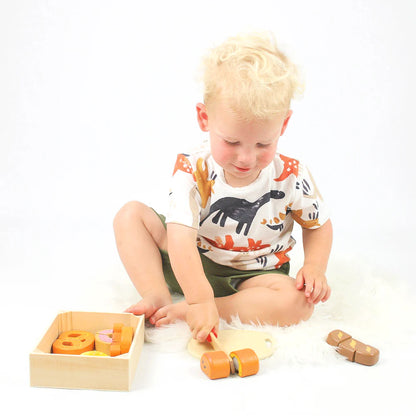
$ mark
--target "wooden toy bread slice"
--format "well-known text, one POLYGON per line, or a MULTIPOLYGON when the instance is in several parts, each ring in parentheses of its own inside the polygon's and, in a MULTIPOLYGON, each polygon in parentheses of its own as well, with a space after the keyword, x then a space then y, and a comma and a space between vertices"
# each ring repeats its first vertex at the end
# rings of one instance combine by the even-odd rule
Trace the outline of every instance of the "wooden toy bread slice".
POLYGON ((337 352, 344 356, 349 360, 364 365, 371 366, 377 363, 379 359, 379 350, 354 339, 348 334, 340 330, 334 330, 329 333, 327 339, 328 344, 336 347, 337 352))

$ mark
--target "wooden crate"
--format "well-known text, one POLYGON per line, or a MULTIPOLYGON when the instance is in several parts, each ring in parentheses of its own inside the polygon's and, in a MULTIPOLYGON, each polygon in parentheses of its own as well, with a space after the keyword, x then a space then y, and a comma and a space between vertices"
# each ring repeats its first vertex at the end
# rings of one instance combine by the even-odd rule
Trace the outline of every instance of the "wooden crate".
POLYGON ((30 355, 30 386, 43 387, 108 390, 114 390, 125 391, 130 390, 136 370, 144 340, 144 317, 125 313, 109 313, 68 311, 58 314, 36 348, 30 355), (114 323, 121 323, 134 329, 133 341, 129 353, 114 357, 105 357, 59 354, 51 353, 52 344, 62 332, 70 330, 84 330, 95 334, 97 331, 108 328, 112 328, 114 323))

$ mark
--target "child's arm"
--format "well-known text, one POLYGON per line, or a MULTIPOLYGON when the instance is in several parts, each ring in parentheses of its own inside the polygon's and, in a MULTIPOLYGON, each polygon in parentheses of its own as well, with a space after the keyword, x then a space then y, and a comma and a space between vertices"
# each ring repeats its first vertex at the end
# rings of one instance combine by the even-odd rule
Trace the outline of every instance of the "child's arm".
POLYGON ((309 302, 316 304, 320 301, 325 302, 329 298, 331 291, 325 275, 330 252, 332 243, 332 223, 328 219, 320 228, 314 229, 309 229, 303 228, 304 264, 297 274, 296 281, 296 287, 300 290, 305 287, 305 296, 309 298, 309 302))
POLYGON ((195 229, 182 225, 174 223, 167 224, 168 248, 168 253, 175 276, 184 293, 185 299, 189 306, 186 319, 194 338, 201 342, 205 340, 213 328, 218 329, 219 321, 219 317, 214 298, 213 290, 206 277, 202 265, 196 243, 197 232, 195 229))

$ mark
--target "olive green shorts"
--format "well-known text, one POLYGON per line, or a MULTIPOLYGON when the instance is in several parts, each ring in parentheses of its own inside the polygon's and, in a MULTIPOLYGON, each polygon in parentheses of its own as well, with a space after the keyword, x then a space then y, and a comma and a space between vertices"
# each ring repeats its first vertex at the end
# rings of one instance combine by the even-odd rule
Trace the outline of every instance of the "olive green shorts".
MULTIPOLYGON (((208 258, 200 252, 200 256, 204 271, 207 278, 213 289, 215 297, 221 297, 230 295, 237 292, 239 284, 252 277, 264 274, 274 274, 278 273, 288 275, 289 273, 290 266, 289 262, 282 265, 279 269, 267 270, 251 270, 245 271, 218 264, 208 258)), ((176 278, 172 269, 167 251, 163 250, 160 250, 162 258, 164 277, 171 291, 176 293, 183 294, 182 290, 176 278)), ((156 213, 161 220, 165 228, 166 228, 165 216, 156 213)))

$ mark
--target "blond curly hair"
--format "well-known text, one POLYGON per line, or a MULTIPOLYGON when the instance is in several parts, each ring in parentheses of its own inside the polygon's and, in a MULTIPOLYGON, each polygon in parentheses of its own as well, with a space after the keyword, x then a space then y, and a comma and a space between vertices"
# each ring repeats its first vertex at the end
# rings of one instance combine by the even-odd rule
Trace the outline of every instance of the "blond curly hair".
POLYGON ((273 34, 269 32, 261 33, 248 33, 229 38, 222 44, 210 50, 203 60, 204 101, 208 111, 214 106, 216 100, 221 99, 235 112, 245 119, 270 119, 289 110, 292 98, 303 92, 303 85, 300 80, 297 68, 277 46, 273 34))

